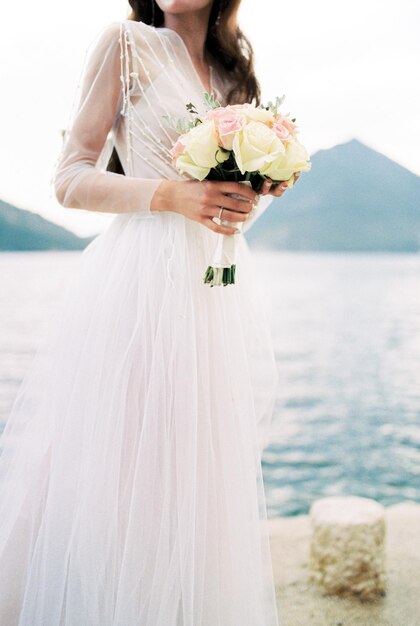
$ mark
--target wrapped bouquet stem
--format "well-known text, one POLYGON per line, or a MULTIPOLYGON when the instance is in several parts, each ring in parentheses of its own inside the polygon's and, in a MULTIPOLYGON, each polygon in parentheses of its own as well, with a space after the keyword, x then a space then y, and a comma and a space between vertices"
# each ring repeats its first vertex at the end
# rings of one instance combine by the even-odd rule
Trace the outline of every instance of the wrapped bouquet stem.
MULTIPOLYGON (((249 185, 258 194, 265 179, 270 179, 274 185, 287 180, 289 187, 293 185, 295 173, 308 171, 312 168, 307 150, 297 139, 298 128, 295 119, 281 113, 279 108, 284 98, 276 98, 275 102, 257 106, 249 103, 223 106, 211 94, 205 93, 204 100, 207 110, 201 118, 192 103, 186 105, 190 118, 176 118, 165 116, 166 121, 181 134, 170 152, 175 166, 179 172, 197 180, 235 181, 249 185)), ((218 234, 217 244, 204 276, 204 282, 212 286, 235 284, 237 236, 218 234)), ((221 219, 221 225, 236 227, 240 230, 243 223, 235 223, 221 219)), ((239 194, 227 194, 239 198, 239 194)))
MULTIPOLYGON (((230 235, 218 234, 216 246, 212 258, 204 276, 204 282, 214 286, 226 285, 235 283, 236 257, 237 238, 236 235, 230 235)), ((235 227, 241 230, 243 222, 234 222, 223 219, 219 221, 222 226, 235 227)), ((237 181, 252 187, 251 181, 247 180, 237 181)), ((230 196, 240 198, 240 194, 227 194, 230 196)))

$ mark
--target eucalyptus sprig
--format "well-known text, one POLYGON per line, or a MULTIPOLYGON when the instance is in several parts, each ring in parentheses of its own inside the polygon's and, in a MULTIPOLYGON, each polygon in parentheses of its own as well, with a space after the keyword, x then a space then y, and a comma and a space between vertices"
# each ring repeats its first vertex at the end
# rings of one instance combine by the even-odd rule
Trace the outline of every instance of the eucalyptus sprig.
POLYGON ((170 127, 176 130, 180 134, 185 134, 191 129, 195 127, 198 121, 194 119, 190 119, 182 117, 163 115, 162 117, 170 127))
MULTIPOLYGON (((180 134, 184 134, 193 128, 202 123, 202 120, 194 104, 188 102, 185 106, 190 116, 191 117, 183 117, 163 115, 162 117, 169 126, 174 129, 180 134)), ((222 107, 221 102, 216 99, 214 93, 204 92, 204 101, 207 111, 215 108, 222 107)))
POLYGON ((215 99, 215 96, 213 92, 210 95, 208 92, 204 92, 204 104, 206 105, 207 109, 208 110, 209 110, 221 107, 221 102, 215 99))
POLYGON ((281 97, 277 96, 274 102, 270 101, 265 105, 266 106, 262 105, 261 104, 259 108, 265 108, 266 110, 270 110, 274 115, 278 115, 278 110, 282 104, 286 96, 284 93, 281 97))
POLYGON ((198 115, 198 113, 194 104, 192 103, 187 103, 185 106, 188 112, 192 114, 193 115, 198 115))

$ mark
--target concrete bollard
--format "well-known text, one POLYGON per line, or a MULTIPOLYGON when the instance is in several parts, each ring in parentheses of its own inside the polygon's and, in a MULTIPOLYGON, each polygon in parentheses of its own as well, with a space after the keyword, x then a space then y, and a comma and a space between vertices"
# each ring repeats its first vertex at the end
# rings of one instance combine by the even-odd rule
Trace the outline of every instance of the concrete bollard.
POLYGON ((386 576, 385 571, 385 507, 371 499, 353 496, 346 497, 328 497, 317 500, 312 504, 310 512, 311 532, 309 563, 309 580, 315 582, 323 595, 356 596, 364 600, 370 600, 385 595, 386 576))

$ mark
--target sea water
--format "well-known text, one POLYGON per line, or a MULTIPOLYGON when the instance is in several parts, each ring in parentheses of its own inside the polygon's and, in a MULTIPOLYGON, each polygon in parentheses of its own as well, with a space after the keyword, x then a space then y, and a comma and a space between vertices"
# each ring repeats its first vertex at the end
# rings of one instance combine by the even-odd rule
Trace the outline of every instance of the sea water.
MULTIPOLYGON (((271 440, 263 454, 263 467, 269 517, 307 513, 313 500, 328 495, 358 495, 374 498, 386 505, 409 499, 420 501, 420 255, 261 252, 254 251, 254 258, 267 306, 280 380, 271 431, 271 440)), ((0 253, 0 428, 4 425, 21 381, 41 340, 48 331, 48 323, 80 259, 80 252, 0 253)))

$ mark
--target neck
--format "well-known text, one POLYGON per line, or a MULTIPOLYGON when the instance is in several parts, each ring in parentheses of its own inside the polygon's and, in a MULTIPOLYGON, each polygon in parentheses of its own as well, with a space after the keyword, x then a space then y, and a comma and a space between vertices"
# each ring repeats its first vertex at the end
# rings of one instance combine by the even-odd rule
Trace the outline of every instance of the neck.
POLYGON ((211 4, 201 9, 193 11, 185 12, 181 14, 166 12, 164 14, 164 26, 176 31, 182 38, 192 59, 199 64, 204 64, 206 60, 206 54, 205 43, 207 35, 208 24, 211 8, 211 4))

